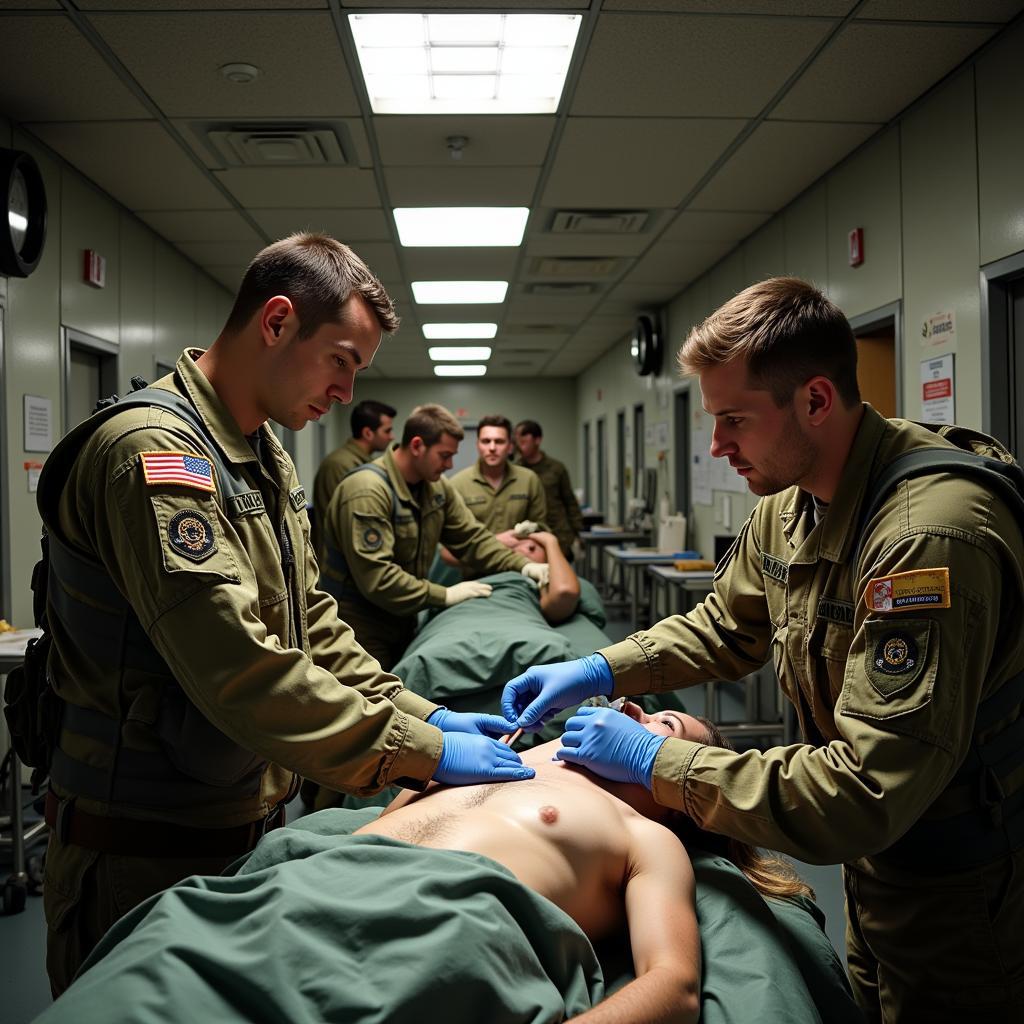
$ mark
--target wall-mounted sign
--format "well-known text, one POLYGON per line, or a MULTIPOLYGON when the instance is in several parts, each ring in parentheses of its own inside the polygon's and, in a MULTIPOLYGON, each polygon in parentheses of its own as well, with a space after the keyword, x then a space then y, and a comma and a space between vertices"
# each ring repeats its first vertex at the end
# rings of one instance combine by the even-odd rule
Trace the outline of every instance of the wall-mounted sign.
POLYGON ((25 452, 49 452, 52 448, 52 400, 44 397, 26 394, 22 397, 24 401, 23 412, 24 446, 25 452))
POLYGON ((864 262, 864 243, 863 230, 860 226, 849 232, 848 239, 848 258, 850 267, 856 267, 860 265, 864 262))
POLYGON ((937 313, 923 321, 920 332, 922 340, 922 347, 929 348, 949 345, 956 343, 956 332, 955 313, 951 312, 937 313))
POLYGON ((923 360, 921 364, 921 421, 928 423, 955 423, 955 385, 954 354, 950 353, 936 358, 923 360))

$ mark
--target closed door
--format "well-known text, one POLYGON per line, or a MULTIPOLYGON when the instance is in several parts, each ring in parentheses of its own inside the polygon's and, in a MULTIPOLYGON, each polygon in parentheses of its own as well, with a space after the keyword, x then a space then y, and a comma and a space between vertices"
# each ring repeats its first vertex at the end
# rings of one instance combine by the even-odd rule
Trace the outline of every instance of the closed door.
POLYGON ((857 377, 862 399, 870 404, 883 416, 892 417, 897 415, 895 349, 895 326, 891 323, 868 332, 863 332, 856 339, 858 354, 858 366, 857 377))
POLYGON ((616 431, 617 435, 616 478, 613 484, 616 495, 616 505, 618 523, 624 523, 626 518, 626 494, 627 490, 625 485, 626 465, 625 410, 620 410, 617 415, 616 431))
POLYGON ((606 486, 606 426, 604 416, 597 421, 596 462, 596 493, 597 497, 596 506, 597 511, 605 517, 608 513, 606 486))
POLYGON ((66 427, 68 431, 92 414, 99 400, 105 396, 101 392, 102 374, 101 361, 103 356, 98 352, 72 345, 68 352, 69 363, 67 401, 67 420, 66 427))

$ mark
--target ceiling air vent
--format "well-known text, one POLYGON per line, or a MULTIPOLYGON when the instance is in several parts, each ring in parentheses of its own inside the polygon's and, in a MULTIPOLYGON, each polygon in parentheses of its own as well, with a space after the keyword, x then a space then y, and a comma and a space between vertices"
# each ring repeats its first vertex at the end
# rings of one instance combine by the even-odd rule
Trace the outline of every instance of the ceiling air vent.
POLYGON ((586 283, 543 283, 530 285, 525 289, 529 294, 545 296, 579 296, 592 294, 595 290, 594 286, 586 283))
POLYGON ((631 234, 641 232, 651 216, 648 211, 614 211, 595 210, 591 211, 556 211, 549 231, 553 233, 596 234, 631 234))
POLYGON ((616 257, 561 257, 543 256, 532 259, 529 269, 529 273, 543 276, 560 278, 564 280, 594 280, 606 278, 615 273, 622 261, 616 257))
POLYGON ((239 167, 326 166, 343 166, 350 162, 346 156, 346 149, 335 128, 300 125, 284 126, 250 125, 233 128, 211 127, 206 132, 207 141, 226 166, 239 167))

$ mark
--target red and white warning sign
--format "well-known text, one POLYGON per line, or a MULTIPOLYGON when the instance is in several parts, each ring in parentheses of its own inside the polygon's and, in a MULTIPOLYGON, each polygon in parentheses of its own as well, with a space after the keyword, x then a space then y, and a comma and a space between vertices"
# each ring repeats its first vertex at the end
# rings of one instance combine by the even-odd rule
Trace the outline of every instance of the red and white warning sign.
POLYGON ((923 360, 921 364, 921 418, 924 423, 953 423, 955 419, 955 387, 954 354, 950 353, 936 358, 923 360))

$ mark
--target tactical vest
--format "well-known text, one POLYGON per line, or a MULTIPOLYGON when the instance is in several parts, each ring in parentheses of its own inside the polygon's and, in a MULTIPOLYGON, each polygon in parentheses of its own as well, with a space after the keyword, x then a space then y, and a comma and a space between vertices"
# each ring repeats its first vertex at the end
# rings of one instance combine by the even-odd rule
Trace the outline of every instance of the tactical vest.
MULTIPOLYGON (((1024 845, 1024 779, 1019 770, 1024 763, 1024 671, 1005 681, 998 691, 979 703, 970 746, 963 763, 940 796, 899 840, 877 855, 879 859, 903 867, 944 872, 974 868, 992 862, 1024 845), (1004 724, 1016 708, 1019 716, 1004 724)), ((909 450, 893 460, 873 487, 873 498, 865 503, 859 518, 853 565, 858 565, 866 528, 891 491, 903 480, 936 472, 957 472, 974 479, 1008 503, 1024 533, 1024 470, 1015 462, 1011 464, 966 450, 927 447, 909 450)))
MULTIPOLYGON (((151 682, 118 720, 92 709, 62 701, 61 729, 85 736, 110 750, 110 770, 87 764, 69 755, 57 741, 50 768, 50 779, 68 793, 110 803, 163 808, 197 808, 206 803, 251 802, 255 812, 266 761, 233 741, 208 720, 187 697, 102 564, 78 554, 51 532, 48 537, 47 614, 51 622, 59 621, 68 638, 113 677, 121 678, 126 670, 142 671, 151 682), (150 720, 155 750, 130 749, 123 742, 123 726, 130 717, 134 726, 150 720)), ((119 401, 101 404, 101 408, 71 431, 50 454, 39 479, 38 505, 54 514, 72 465, 93 432, 109 418, 129 408, 156 407, 168 410, 193 428, 204 440, 204 451, 217 471, 219 492, 226 502, 252 488, 227 457, 193 406, 184 397, 158 388, 142 387, 143 381, 133 378, 136 390, 119 401)))

